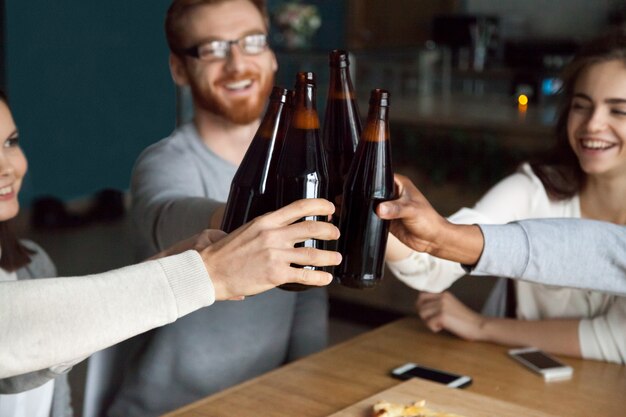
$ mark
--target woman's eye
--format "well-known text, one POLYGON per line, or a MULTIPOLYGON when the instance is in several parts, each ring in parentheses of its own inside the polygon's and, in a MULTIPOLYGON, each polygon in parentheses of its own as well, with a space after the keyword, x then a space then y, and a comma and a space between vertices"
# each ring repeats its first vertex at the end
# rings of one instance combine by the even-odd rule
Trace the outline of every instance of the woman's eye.
POLYGON ((615 109, 615 108, 611 110, 612 113, 621 116, 626 116, 626 109, 619 108, 615 109))
POLYGON ((4 146, 8 148, 13 147, 15 147, 19 145, 19 137, 12 137, 10 138, 9 138, 5 141, 4 146))

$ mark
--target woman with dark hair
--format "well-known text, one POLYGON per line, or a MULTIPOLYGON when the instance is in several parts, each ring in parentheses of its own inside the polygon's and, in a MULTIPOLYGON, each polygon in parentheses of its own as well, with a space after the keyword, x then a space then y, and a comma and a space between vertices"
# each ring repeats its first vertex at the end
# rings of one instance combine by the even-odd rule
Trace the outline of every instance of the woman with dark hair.
MULTIPOLYGON (((0 120, 3 124, 2 132, 7 131, 0 139, 0 277, 0 281, 11 281, 56 276, 56 269, 44 250, 31 241, 19 241, 10 227, 11 220, 19 213, 19 204, 17 197, 20 190, 23 178, 27 170, 27 161, 19 145, 19 137, 8 109, 6 95, 0 91, 0 120)), ((66 373, 74 363, 66 363, 50 368, 11 378, 0 379, 0 416, 71 416, 70 396, 66 373)))
MULTIPOLYGON (((15 271, 29 264, 31 260, 31 256, 39 252, 43 253, 40 248, 34 249, 29 249, 17 239, 11 228, 11 220, 17 213, 18 207, 13 207, 9 210, 16 212, 12 215, 5 215, 5 213, 0 213, 0 248, 2 248, 0 259, 0 268, 5 271, 15 271)), ((26 161, 17 144, 17 131, 9 138, 7 138, 7 143, 5 147, 12 150, 9 154, 13 154, 13 158, 19 159, 18 163, 20 166, 17 170, 22 171, 17 174, 21 185, 21 178, 24 174, 26 170, 26 161)), ((7 103, 7 98, 4 92, 0 90, 0 102, 7 103)), ((6 193, 2 193, 0 189, 0 198, 6 199, 6 193)))
MULTIPOLYGON (((499 224, 529 218, 545 218, 568 217, 602 220, 622 225, 626 224, 626 29, 618 29, 591 41, 581 49, 563 73, 563 103, 556 127, 557 140, 554 151, 544 160, 522 165, 519 170, 496 185, 472 208, 464 208, 449 218, 451 222, 466 224, 499 224)), ((442 293, 421 293, 416 304, 420 316, 433 331, 448 330, 466 339, 488 341, 509 345, 531 345, 559 354, 626 364, 626 298, 597 292, 561 288, 516 281, 510 292, 500 281, 485 307, 494 317, 479 314, 469 309, 445 289, 465 273, 459 264, 441 260, 409 250, 393 241, 388 250, 388 263, 394 274, 414 288, 442 293), (503 318, 505 312, 512 312, 511 318, 503 318)))

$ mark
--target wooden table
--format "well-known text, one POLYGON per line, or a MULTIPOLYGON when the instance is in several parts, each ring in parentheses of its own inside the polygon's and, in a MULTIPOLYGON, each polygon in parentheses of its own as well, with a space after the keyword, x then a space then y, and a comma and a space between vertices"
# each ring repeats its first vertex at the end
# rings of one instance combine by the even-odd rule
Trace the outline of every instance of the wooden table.
POLYGON ((268 417, 318 417, 327 416, 376 393, 396 385, 400 382, 388 376, 390 369, 406 362, 414 362, 470 376, 474 382, 466 390, 493 398, 544 411, 549 414, 576 417, 603 416, 623 416, 626 409, 626 367, 608 363, 564 358, 560 358, 574 368, 574 377, 569 381, 549 383, 516 363, 507 356, 505 347, 485 343, 467 342, 450 335, 433 334, 424 328, 417 318, 408 317, 371 331, 348 341, 206 398, 167 415, 171 417, 233 417, 259 416, 268 417))

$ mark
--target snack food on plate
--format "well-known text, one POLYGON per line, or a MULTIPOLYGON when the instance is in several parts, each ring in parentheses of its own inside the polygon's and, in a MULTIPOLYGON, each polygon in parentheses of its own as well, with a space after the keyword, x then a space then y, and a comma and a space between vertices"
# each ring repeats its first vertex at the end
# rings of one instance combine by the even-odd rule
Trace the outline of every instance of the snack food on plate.
POLYGON ((463 417, 457 414, 434 411, 425 406, 426 402, 425 400, 419 401, 408 405, 393 403, 380 400, 373 407, 373 417, 463 417))

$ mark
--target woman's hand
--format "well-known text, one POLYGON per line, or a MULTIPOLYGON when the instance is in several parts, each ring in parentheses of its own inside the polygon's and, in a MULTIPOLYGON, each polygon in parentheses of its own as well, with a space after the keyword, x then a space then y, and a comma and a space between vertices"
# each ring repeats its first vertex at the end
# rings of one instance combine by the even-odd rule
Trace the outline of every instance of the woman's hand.
POLYGON ((416 306, 418 313, 429 329, 435 332, 446 330, 464 339, 474 341, 483 340, 483 330, 486 318, 470 309, 462 303, 452 294, 448 291, 441 293, 435 293, 421 292, 416 302, 416 306))
MULTIPOLYGON (((330 223, 317 221, 297 221, 306 216, 328 216, 334 212, 334 206, 328 201, 321 199, 307 199, 297 201, 280 209, 257 218, 199 251, 215 288, 216 300, 240 299, 247 295, 256 294, 286 283, 298 283, 307 285, 320 286, 329 284, 333 276, 326 272, 294 267, 290 264, 321 266, 339 265, 342 256, 336 252, 303 247, 294 248, 295 244, 310 239, 333 240, 339 238, 339 230, 330 223)), ((206 238, 209 242, 217 236, 213 234, 207 234, 206 238)))

